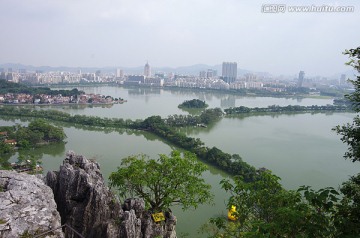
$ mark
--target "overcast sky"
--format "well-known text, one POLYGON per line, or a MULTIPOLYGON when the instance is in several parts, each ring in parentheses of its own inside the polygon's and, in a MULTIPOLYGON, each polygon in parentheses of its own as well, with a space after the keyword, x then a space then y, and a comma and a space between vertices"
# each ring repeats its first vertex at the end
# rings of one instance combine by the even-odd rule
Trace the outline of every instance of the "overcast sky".
POLYGON ((144 65, 148 59, 150 66, 157 67, 169 66, 174 67, 201 64, 216 65, 228 60, 237 62, 239 68, 257 71, 265 71, 275 74, 296 74, 303 69, 307 75, 330 75, 350 69, 343 65, 347 58, 341 54, 346 49, 360 46, 360 1, 303 1, 279 1, 287 3, 287 7, 292 5, 301 6, 321 5, 336 6, 355 6, 354 13, 292 13, 287 10, 283 13, 261 13, 263 4, 280 2, 265 0, 260 1, 224 0, 0 0, 0 24, 1 28, 0 47, 0 63, 19 63, 37 66, 45 65, 54 66, 97 67, 109 66, 122 67, 131 67, 144 65))

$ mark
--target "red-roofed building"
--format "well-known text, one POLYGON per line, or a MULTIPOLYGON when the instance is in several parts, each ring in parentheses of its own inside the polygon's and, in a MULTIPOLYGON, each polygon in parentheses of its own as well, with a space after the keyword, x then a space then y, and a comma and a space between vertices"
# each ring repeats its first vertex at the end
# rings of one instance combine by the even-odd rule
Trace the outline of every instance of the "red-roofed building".
POLYGON ((4 143, 7 144, 14 145, 14 147, 17 143, 17 141, 13 139, 7 140, 8 139, 4 140, 4 143))

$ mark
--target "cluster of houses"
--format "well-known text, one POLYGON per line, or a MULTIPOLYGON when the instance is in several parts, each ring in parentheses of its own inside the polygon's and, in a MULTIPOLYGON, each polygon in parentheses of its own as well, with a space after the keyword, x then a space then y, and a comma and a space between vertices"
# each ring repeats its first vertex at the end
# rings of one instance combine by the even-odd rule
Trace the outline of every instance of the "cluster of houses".
POLYGON ((0 94, 0 104, 68 104, 72 103, 79 104, 109 104, 125 102, 121 97, 120 99, 114 98, 110 96, 106 96, 99 94, 83 94, 75 96, 62 96, 61 94, 55 95, 39 94, 34 96, 29 94, 19 93, 21 94, 9 93, 4 94, 0 94))

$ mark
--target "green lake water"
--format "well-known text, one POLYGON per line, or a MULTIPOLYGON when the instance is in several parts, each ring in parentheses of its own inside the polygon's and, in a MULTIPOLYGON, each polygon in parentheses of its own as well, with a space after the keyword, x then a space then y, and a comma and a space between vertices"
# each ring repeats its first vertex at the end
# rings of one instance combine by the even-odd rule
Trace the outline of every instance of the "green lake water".
MULTIPOLYGON (((289 114, 243 117, 227 117, 207 128, 186 128, 180 129, 190 136, 200 138, 208 147, 215 146, 226 152, 240 154, 243 160, 256 167, 266 167, 282 178, 283 185, 289 189, 295 189, 301 185, 310 185, 316 188, 328 186, 337 187, 351 175, 359 172, 360 166, 344 160, 342 157, 346 149, 335 132, 331 131, 334 126, 351 121, 355 114, 351 113, 331 113, 329 114, 289 114)), ((185 91, 173 90, 125 88, 117 87, 84 87, 79 89, 89 93, 97 93, 125 98, 128 102, 110 107, 100 106, 86 107, 54 106, 50 107, 73 114, 95 115, 102 117, 112 117, 128 119, 143 119, 152 115, 160 115, 164 117, 174 114, 186 114, 189 113, 176 107, 185 100, 196 98, 206 101, 210 108, 216 107, 225 108, 243 105, 249 107, 265 107, 269 105, 324 105, 333 103, 331 99, 301 99, 261 97, 245 97, 213 92, 185 91)), ((95 158, 100 164, 103 175, 106 180, 111 172, 120 164, 122 158, 132 155, 144 153, 153 158, 162 153, 169 154, 171 150, 178 149, 149 133, 128 130, 112 131, 103 131, 89 130, 71 125, 56 123, 64 127, 67 137, 66 144, 58 144, 45 148, 39 148, 31 152, 41 157, 45 171, 58 169, 64 158, 66 151, 72 150, 89 158, 95 158)), ((228 176, 222 172, 210 166, 208 171, 203 175, 207 183, 212 184, 212 191, 215 197, 212 205, 202 205, 196 210, 183 211, 175 206, 173 210, 178 219, 177 230, 178 234, 188 234, 188 237, 203 237, 196 232, 210 217, 219 215, 226 214, 225 204, 228 196, 220 187, 219 182, 228 176)), ((19 120, 9 120, 1 119, 0 125, 12 125, 16 123, 26 123, 19 120)), ((40 107, 43 111, 48 108, 40 107)))

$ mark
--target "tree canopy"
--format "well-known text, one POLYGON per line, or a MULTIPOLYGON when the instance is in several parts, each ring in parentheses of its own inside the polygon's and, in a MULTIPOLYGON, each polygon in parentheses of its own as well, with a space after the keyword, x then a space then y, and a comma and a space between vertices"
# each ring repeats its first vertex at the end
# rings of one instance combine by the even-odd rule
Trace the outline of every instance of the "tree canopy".
POLYGON ((201 176, 203 172, 207 170, 207 167, 196 159, 195 155, 188 152, 184 152, 183 157, 179 151, 174 151, 169 155, 160 154, 158 159, 150 159, 146 156, 131 156, 122 160, 121 167, 115 172, 111 173, 110 178, 110 185, 118 189, 121 196, 134 195, 143 198, 148 207, 153 211, 163 211, 168 209, 173 205, 180 205, 183 209, 194 208, 203 203, 210 202, 212 198, 210 191, 210 185, 206 184, 201 176))
MULTIPOLYGON (((340 189, 342 193, 343 197, 339 206, 339 216, 341 219, 336 224, 342 232, 343 237, 354 237, 354 234, 360 235, 360 173, 353 176, 347 181, 343 183, 340 189)), ((360 162, 360 118, 358 114, 353 120, 353 122, 345 125, 335 127, 334 130, 342 136, 341 140, 348 145, 348 150, 344 153, 344 158, 352 160, 352 162, 360 162)), ((345 96, 346 98, 352 102, 353 108, 356 112, 360 112, 360 75, 357 75, 356 80, 348 80, 354 85, 354 92, 345 96)), ((346 64, 351 66, 360 74, 360 46, 355 49, 346 50, 344 54, 349 56, 350 61, 346 64)))
POLYGON ((0 155, 8 153, 13 150, 13 146, 10 146, 4 142, 5 138, 9 140, 16 140, 19 149, 27 149, 35 146, 40 143, 59 142, 63 141, 66 137, 63 128, 52 125, 42 119, 36 119, 31 121, 27 127, 22 125, 0 127, 0 132, 6 133, 6 136, 0 136, 0 155))
MULTIPOLYGON (((258 180, 251 182, 244 182, 241 177, 235 177, 234 181, 224 180, 221 182, 224 189, 231 194, 228 205, 229 209, 234 205, 237 210, 232 212, 237 219, 236 221, 228 222, 223 218, 215 218, 211 219, 211 224, 217 225, 211 229, 213 237, 315 237, 339 237, 339 232, 335 226, 336 208, 335 204, 338 200, 337 196, 338 192, 332 188, 326 188, 315 191, 305 185, 296 191, 287 190, 283 189, 280 183, 280 178, 274 175, 269 171, 259 172, 258 180)), ((204 226, 204 231, 212 225, 204 226)))
MULTIPOLYGON (((334 130, 343 137, 340 139, 345 143, 349 145, 348 150, 345 154, 344 157, 353 161, 360 161, 360 117, 357 115, 353 120, 353 122, 342 126, 338 125, 334 130)), ((360 113, 360 76, 358 75, 355 80, 349 80, 353 85, 355 89, 353 93, 346 95, 346 98, 351 101, 353 106, 353 110, 360 113)), ((348 50, 344 53, 349 56, 350 60, 347 64, 351 66, 360 74, 360 47, 348 50)))

